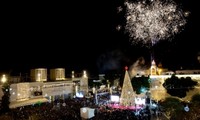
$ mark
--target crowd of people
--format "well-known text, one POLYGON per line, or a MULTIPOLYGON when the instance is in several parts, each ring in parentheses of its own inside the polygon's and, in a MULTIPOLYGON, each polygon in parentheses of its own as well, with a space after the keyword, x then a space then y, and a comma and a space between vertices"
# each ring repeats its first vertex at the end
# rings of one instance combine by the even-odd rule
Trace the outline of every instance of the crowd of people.
MULTIPOLYGON (((145 113, 143 109, 143 111, 140 115, 136 115, 136 114, 135 110, 125 110, 112 108, 107 106, 107 104, 96 104, 95 97, 91 97, 89 98, 77 98, 59 99, 56 100, 51 102, 47 102, 39 104, 34 104, 26 106, 14 108, 7 114, 10 116, 11 120, 82 120, 81 114, 80 109, 83 107, 89 107, 95 109, 94 116, 95 117, 89 118, 87 119, 92 120, 141 120, 150 120, 150 114, 147 108, 145 113)), ((99 96, 98 99, 99 99, 99 103, 106 103, 101 100, 105 101, 105 99, 109 99, 109 97, 103 96, 99 96)))

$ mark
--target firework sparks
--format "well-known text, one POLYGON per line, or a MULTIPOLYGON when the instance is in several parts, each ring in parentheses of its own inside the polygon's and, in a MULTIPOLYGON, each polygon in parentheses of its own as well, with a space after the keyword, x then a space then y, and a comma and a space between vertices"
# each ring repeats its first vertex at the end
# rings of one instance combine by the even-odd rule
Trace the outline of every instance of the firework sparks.
POLYGON ((166 2, 162 2, 159 0, 152 0, 150 1, 146 1, 134 3, 125 2, 126 8, 127 6, 126 19, 126 23, 125 30, 129 32, 130 38, 133 38, 132 42, 136 43, 140 41, 144 43, 151 43, 153 44, 160 40, 166 40, 166 38, 169 38, 180 32, 183 27, 186 23, 186 17, 188 16, 188 12, 184 12, 179 8, 177 6, 175 2, 168 0, 164 1, 166 2))

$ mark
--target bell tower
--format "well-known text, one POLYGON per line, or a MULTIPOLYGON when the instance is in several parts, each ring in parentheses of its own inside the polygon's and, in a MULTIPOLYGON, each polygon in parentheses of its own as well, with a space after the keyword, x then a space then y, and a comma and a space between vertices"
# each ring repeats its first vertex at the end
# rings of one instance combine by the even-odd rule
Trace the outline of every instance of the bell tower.
POLYGON ((152 60, 150 71, 150 75, 157 75, 157 68, 156 64, 154 60, 152 60))

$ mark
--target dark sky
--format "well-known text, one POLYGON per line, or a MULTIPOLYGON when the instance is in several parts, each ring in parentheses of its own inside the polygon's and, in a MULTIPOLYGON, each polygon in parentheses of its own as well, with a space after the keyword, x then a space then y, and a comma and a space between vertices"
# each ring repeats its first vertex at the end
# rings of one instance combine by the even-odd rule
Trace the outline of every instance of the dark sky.
MULTIPOLYGON (((66 68, 66 71, 76 70, 80 71, 84 69, 93 72, 104 72, 108 70, 121 70, 126 65, 130 66, 132 64, 140 57, 144 57, 148 64, 150 57, 150 49, 145 46, 131 44, 128 39, 127 35, 124 34, 123 30, 119 31, 116 30, 116 25, 124 25, 124 18, 123 13, 117 13, 117 7, 123 6, 123 0, 89 0, 85 1, 81 0, 77 0, 72 2, 64 1, 66 2, 19 2, 8 2, 2 4, 1 17, 1 44, 0 51, 1 49, 0 70, 3 71, 24 71, 29 72, 29 69, 39 67, 51 68, 62 67, 66 68)), ((199 30, 199 20, 197 12, 199 11, 197 1, 181 0, 175 0, 186 10, 191 12, 184 30, 175 37, 171 42, 167 41, 156 44, 154 49, 157 62, 161 62, 164 66, 173 69, 179 69, 181 66, 185 68, 192 68, 196 67, 197 61, 197 54, 200 50, 199 39, 197 35, 199 30)))

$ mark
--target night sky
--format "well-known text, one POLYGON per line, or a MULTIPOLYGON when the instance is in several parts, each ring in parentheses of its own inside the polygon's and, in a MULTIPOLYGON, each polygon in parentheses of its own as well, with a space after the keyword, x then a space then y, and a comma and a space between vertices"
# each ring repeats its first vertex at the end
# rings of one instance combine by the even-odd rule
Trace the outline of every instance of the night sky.
MULTIPOLYGON (((151 49, 141 44, 131 44, 127 35, 123 31, 123 29, 117 31, 116 27, 119 25, 123 26, 125 20, 123 12, 118 14, 117 8, 124 5, 122 0, 89 0, 85 1, 77 0, 76 1, 54 2, 14 2, 2 3, 1 28, 1 45, 0 49, 1 53, 0 71, 8 71, 12 73, 23 72, 28 72, 32 68, 44 67, 45 68, 54 68, 61 67, 65 68, 68 73, 72 70, 78 71, 87 70, 92 73, 104 73, 110 70, 122 70, 125 65, 130 66, 137 60, 140 58, 144 58, 147 65, 150 63, 150 53, 151 49)), ((198 13, 199 9, 197 1, 181 0, 176 0, 184 9, 190 12, 187 23, 183 31, 175 36, 171 41, 166 40, 158 43, 154 46, 155 57, 156 63, 162 63, 163 67, 166 67, 170 69, 180 69, 181 67, 184 69, 199 69, 199 65, 197 59, 197 55, 200 51, 199 36, 197 36, 199 29, 199 22, 198 13)))

